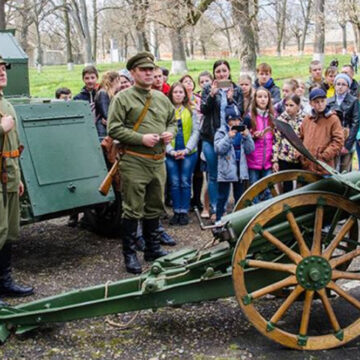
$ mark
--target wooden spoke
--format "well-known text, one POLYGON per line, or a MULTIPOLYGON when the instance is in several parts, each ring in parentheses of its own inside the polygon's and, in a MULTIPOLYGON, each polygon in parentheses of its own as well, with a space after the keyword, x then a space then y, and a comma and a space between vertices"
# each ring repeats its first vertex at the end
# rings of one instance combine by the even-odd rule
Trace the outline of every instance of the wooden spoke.
POLYGON ((300 253, 303 257, 305 257, 310 255, 310 251, 308 247, 305 242, 298 225, 292 212, 290 211, 289 211, 286 216, 291 228, 299 247, 300 253))
POLYGON ((343 279, 356 280, 360 280, 360 273, 355 273, 347 271, 343 271, 333 270, 332 275, 332 280, 343 279))
POLYGON ((343 225, 332 241, 329 245, 325 250, 323 254, 323 257, 328 260, 329 260, 334 251, 341 241, 343 240, 345 236, 350 230, 356 221, 355 217, 351 216, 343 225))
POLYGON ((354 258, 360 255, 360 248, 359 248, 357 249, 356 249, 343 255, 336 258, 334 258, 329 261, 332 269, 333 269, 342 264, 353 259, 354 258))
POLYGON ((311 251, 312 255, 320 255, 321 253, 321 239, 323 222, 324 208, 323 206, 317 206, 315 217, 314 231, 313 240, 313 245, 311 251))
POLYGON ((302 256, 301 256, 292 250, 269 232, 267 231, 263 231, 262 236, 274 245, 280 250, 286 254, 289 258, 290 259, 297 264, 302 260, 302 256))
POLYGON ((256 291, 250 294, 253 299, 259 298, 263 296, 271 293, 286 287, 297 284, 297 281, 295 276, 289 276, 289 277, 270 285, 256 291))
POLYGON ((336 292, 338 295, 342 297, 359 310, 360 310, 360 301, 359 301, 351 295, 349 294, 345 291, 339 286, 333 282, 330 282, 327 287, 332 290, 336 292))
POLYGON ((324 307, 326 313, 333 328, 335 332, 337 332, 341 329, 333 309, 328 298, 326 294, 326 290, 324 289, 322 289, 318 291, 318 293, 320 297, 324 307))
POLYGON ((314 291, 306 291, 304 304, 302 316, 301 320, 300 329, 299 331, 300 335, 306 335, 307 333, 310 316, 311 310, 312 300, 314 295, 314 291))
POLYGON ((271 323, 275 324, 282 318, 285 313, 298 297, 304 290, 299 284, 290 294, 287 298, 272 317, 270 321, 271 323))
POLYGON ((292 274, 296 274, 296 265, 292 264, 284 264, 271 262, 256 260, 247 260, 247 266, 272 270, 277 271, 288 272, 292 274))
POLYGON ((277 197, 279 194, 279 193, 276 187, 274 186, 270 186, 269 188, 270 192, 273 197, 277 197))

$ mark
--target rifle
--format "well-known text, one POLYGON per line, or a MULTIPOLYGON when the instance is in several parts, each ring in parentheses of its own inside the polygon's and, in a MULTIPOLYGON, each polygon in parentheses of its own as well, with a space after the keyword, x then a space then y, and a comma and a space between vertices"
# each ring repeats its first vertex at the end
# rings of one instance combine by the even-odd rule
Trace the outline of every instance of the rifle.
POLYGON ((116 148, 117 153, 117 157, 110 170, 102 182, 98 190, 102 195, 106 196, 108 193, 112 184, 114 176, 115 176, 118 170, 119 164, 121 159, 120 154, 120 145, 119 141, 115 140, 113 142, 111 151, 115 150, 116 148))

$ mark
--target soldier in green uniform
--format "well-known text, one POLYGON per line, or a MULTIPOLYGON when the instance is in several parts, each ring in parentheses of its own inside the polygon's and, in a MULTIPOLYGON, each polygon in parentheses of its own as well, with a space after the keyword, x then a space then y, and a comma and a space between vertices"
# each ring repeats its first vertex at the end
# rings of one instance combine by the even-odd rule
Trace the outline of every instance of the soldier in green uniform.
POLYGON ((146 52, 141 52, 129 59, 127 63, 127 67, 134 79, 136 85, 117 94, 110 105, 108 120, 108 134, 113 138, 119 140, 123 146, 124 150, 119 167, 122 180, 123 212, 122 234, 123 244, 123 251, 127 271, 133 273, 141 273, 141 266, 136 256, 135 243, 138 220, 143 218, 143 235, 145 239, 144 259, 149 262, 168 253, 160 247, 161 233, 159 226, 159 218, 163 211, 164 190, 166 177, 164 160, 165 156, 165 146, 172 140, 176 131, 175 114, 174 109, 169 99, 160 92, 151 90, 155 65, 153 54, 146 52), (140 120, 142 112, 146 115, 140 120), (147 112, 143 109, 148 106, 147 112))
MULTIPOLYGON (((1 174, 0 181, 0 296, 24 296, 31 295, 34 290, 30 287, 25 287, 15 284, 11 277, 11 249, 12 241, 17 239, 19 232, 20 218, 19 197, 24 193, 24 187, 20 179, 20 172, 18 158, 20 154, 19 149, 19 142, 16 124, 16 115, 12 106, 4 97, 3 90, 7 84, 7 69, 11 67, 4 60, 0 55, 0 170, 1 174)), ((0 306, 5 305, 0 299, 0 306)))

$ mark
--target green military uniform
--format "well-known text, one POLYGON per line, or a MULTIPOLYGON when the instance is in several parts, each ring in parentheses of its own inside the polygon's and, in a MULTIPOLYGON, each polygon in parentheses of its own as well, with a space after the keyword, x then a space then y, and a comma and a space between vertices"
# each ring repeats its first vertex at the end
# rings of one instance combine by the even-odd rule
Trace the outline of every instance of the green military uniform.
POLYGON ((176 133, 175 111, 169 99, 160 92, 150 90, 151 84, 146 83, 142 88, 142 75, 146 74, 150 80, 155 66, 153 54, 146 52, 142 52, 132 57, 127 63, 127 70, 134 70, 135 80, 135 86, 117 94, 110 105, 107 128, 110 137, 119 140, 124 150, 119 166, 122 183, 123 217, 122 222, 122 231, 123 253, 127 271, 136 274, 141 273, 142 269, 136 254, 136 247, 138 220, 142 219, 143 229, 142 233, 145 241, 144 258, 147 262, 168 254, 160 246, 161 239, 164 232, 160 225, 160 217, 164 208, 164 192, 166 176, 165 167, 165 144, 161 139, 152 147, 143 146, 143 136, 147 134, 156 134, 160 136, 163 132, 176 133), (146 115, 142 118, 144 111, 147 107, 146 115))
MULTIPOLYGON (((6 158, 6 167, 8 175, 8 181, 6 185, 7 199, 7 205, 4 204, 3 187, 0 185, 0 249, 4 246, 5 242, 15 240, 19 234, 19 196, 20 172, 18 158, 15 151, 19 149, 19 141, 16 124, 13 129, 6 134, 5 140, 4 153, 14 152, 15 157, 6 158)), ((0 90, 0 114, 11 115, 16 122, 16 115, 13 107, 4 97, 2 92, 0 90)), ((3 147, 4 131, 0 123, 0 152, 3 147)))
MULTIPOLYGON (((7 179, 3 176, 1 176, 0 189, 0 296, 27 296, 33 294, 33 288, 19 285, 14 282, 11 275, 12 241, 18 238, 19 232, 20 215, 19 198, 20 172, 18 157, 19 157, 19 139, 16 124, 16 115, 13 107, 4 97, 2 90, 6 83, 6 70, 10 69, 10 65, 0 56, 0 67, 2 86, 0 90, 0 147, 1 165, 0 169, 2 175, 7 173, 7 179), (15 123, 12 129, 6 133, 1 123, 4 116, 10 116, 14 119, 15 123), (6 168, 6 172, 2 171, 6 168)), ((0 307, 6 305, 0 298, 0 307)))
POLYGON ((159 217, 163 211, 163 201, 165 182, 166 177, 164 159, 165 146, 161 140, 152 148, 144 146, 142 142, 142 135, 150 133, 160 134, 166 131, 174 134, 176 130, 175 115, 174 109, 168 98, 158 91, 151 91, 152 99, 146 115, 136 132, 132 130, 139 117, 150 91, 134 86, 116 95, 109 109, 108 124, 108 134, 113 138, 119 140, 132 155, 126 153, 122 157, 119 167, 123 184, 123 205, 124 217, 139 219, 144 217, 149 219, 159 217), (133 155, 133 153, 150 155, 148 158, 133 155), (151 154, 154 158, 150 159, 151 154))

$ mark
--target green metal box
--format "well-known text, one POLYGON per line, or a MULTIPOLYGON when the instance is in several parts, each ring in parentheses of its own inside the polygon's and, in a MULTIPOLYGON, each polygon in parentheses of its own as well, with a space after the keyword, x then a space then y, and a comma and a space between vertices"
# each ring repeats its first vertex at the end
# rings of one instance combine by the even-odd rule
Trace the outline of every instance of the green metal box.
POLYGON ((95 127, 93 116, 90 109, 89 103, 80 101, 75 102, 30 100, 12 101, 17 114, 20 140, 25 148, 20 158, 22 173, 31 207, 32 213, 35 218, 76 208, 80 208, 113 200, 114 196, 112 189, 107 197, 101 196, 97 189, 108 172, 95 127))
POLYGON ((22 50, 17 40, 13 35, 14 31, 4 30, 0 32, 0 54, 5 60, 11 64, 11 69, 7 71, 8 79, 8 86, 4 90, 5 96, 30 96, 29 83, 28 60, 27 54, 22 50))

